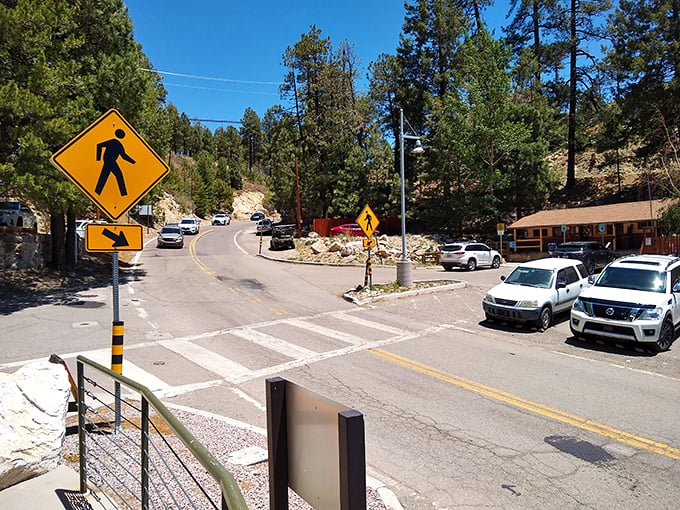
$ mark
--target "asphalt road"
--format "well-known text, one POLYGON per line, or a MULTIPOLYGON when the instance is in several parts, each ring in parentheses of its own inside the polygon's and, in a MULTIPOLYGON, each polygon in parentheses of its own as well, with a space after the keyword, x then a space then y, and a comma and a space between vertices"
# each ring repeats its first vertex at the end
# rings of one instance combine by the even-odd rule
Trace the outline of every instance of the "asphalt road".
MULTIPOLYGON (((253 222, 234 222, 228 227, 204 227, 198 236, 189 236, 183 250, 158 250, 150 243, 133 266, 123 272, 119 299, 121 319, 125 321, 125 375, 146 384, 167 402, 206 410, 265 427, 265 378, 278 375, 364 413, 368 472, 386 482, 406 508, 429 509, 460 508, 674 508, 680 498, 680 433, 679 429, 680 363, 678 348, 656 355, 620 346, 581 343, 571 338, 565 316, 545 332, 519 326, 485 323, 481 306, 482 295, 510 269, 444 272, 441 268, 416 270, 414 279, 455 278, 467 282, 465 288, 373 303, 359 307, 340 298, 342 292, 363 282, 362 267, 328 267, 285 263, 254 256, 260 249, 253 222)), ((83 289, 73 296, 38 306, 28 306, 2 318, 0 369, 9 372, 27 360, 42 358, 56 351, 70 363, 78 352, 106 364, 111 352, 112 290, 108 287, 83 289)), ((397 269, 373 266, 375 283, 393 281, 397 269)), ((268 253, 266 236, 261 251, 268 253)))

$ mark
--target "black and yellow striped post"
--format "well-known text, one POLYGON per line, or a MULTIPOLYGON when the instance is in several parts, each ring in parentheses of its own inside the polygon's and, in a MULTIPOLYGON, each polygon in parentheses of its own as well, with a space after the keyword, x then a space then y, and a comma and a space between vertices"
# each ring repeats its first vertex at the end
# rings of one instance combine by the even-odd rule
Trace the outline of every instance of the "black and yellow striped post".
POLYGON ((369 286, 369 290, 373 290, 372 287, 372 272, 371 251, 369 247, 368 254, 366 265, 364 283, 364 287, 369 286))
POLYGON ((113 321, 112 330, 112 340, 111 363, 111 370, 116 373, 122 375, 124 339, 124 321, 113 321))

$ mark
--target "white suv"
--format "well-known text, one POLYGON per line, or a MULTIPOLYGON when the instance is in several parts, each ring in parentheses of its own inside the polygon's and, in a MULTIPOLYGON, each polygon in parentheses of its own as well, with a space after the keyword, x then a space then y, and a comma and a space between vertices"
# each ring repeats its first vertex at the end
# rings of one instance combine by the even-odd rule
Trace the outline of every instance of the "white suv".
POLYGON ((4 201, 0 203, 0 225, 23 228, 37 229, 37 220, 35 215, 31 209, 26 205, 17 201, 4 201))
POLYGON ((495 320, 525 323, 533 323, 539 330, 544 330, 551 326, 555 314, 569 311, 573 302, 588 285, 588 271, 580 260, 556 258, 545 258, 520 264, 506 277, 501 275, 502 283, 489 290, 482 301, 482 305, 487 321, 495 320))
POLYGON ((448 243, 440 247, 440 263, 446 271, 450 271, 454 267, 458 267, 473 271, 480 267, 500 268, 501 262, 501 254, 497 251, 482 243, 476 242, 460 242, 456 243, 448 243))
POLYGON ((200 223, 198 219, 193 218, 185 217, 187 218, 182 218, 179 224, 181 230, 183 234, 189 234, 194 235, 199 233, 200 229, 200 223))
POLYGON ((676 336, 676 331, 680 322, 680 258, 666 255, 635 255, 618 259, 606 266, 592 286, 582 292, 580 296, 574 303, 571 310, 570 327, 575 337, 599 337, 605 339, 634 342, 644 344, 657 351, 664 351, 670 348, 676 336))

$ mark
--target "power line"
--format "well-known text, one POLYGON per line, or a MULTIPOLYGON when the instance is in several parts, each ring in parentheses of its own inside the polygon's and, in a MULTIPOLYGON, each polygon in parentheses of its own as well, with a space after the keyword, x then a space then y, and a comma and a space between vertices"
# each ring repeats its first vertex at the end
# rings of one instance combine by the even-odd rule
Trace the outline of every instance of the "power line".
POLYGON ((262 92, 239 90, 225 89, 209 87, 204 87, 173 83, 164 82, 164 85, 184 88, 188 88, 200 90, 205 90, 223 92, 243 94, 256 95, 279 96, 279 93, 262 92))
POLYGON ((172 76, 215 81, 219 81, 233 83, 253 84, 262 85, 281 85, 281 82, 254 81, 246 80, 240 80, 225 78, 210 77, 206 76, 180 73, 144 68, 139 68, 143 71, 158 73, 158 74, 172 76))

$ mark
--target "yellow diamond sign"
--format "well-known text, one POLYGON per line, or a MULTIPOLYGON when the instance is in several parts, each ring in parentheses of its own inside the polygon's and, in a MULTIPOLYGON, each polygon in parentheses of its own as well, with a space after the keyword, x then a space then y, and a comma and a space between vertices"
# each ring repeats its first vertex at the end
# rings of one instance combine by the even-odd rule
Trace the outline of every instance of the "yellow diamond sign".
POLYGON ((366 236, 370 238, 373 234, 380 222, 377 217, 368 204, 363 208, 360 214, 356 219, 356 221, 359 225, 363 231, 366 236))
POLYGON ((52 156, 51 162, 59 169, 95 203, 111 219, 116 220, 122 216, 152 189, 169 171, 168 166, 114 108, 103 115, 52 156))

